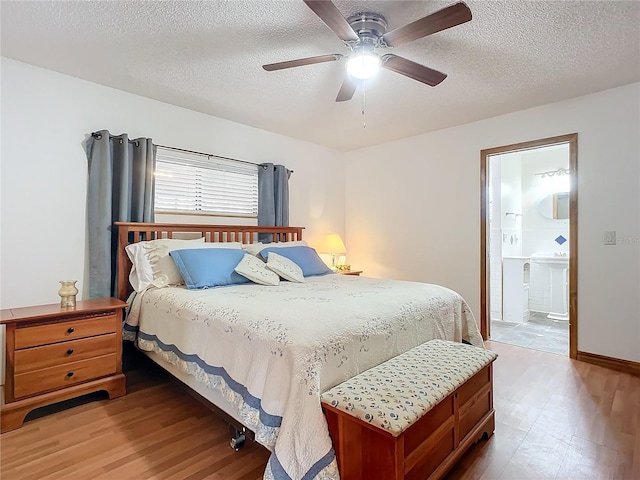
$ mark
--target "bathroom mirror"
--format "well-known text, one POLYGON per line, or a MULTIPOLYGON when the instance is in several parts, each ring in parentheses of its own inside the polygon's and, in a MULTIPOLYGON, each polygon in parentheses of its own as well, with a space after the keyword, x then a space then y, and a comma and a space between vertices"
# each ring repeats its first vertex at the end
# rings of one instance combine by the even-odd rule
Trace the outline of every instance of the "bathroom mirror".
POLYGON ((541 199, 538 206, 539 213, 545 217, 551 219, 569 219, 569 192, 556 192, 558 193, 551 194, 541 199))

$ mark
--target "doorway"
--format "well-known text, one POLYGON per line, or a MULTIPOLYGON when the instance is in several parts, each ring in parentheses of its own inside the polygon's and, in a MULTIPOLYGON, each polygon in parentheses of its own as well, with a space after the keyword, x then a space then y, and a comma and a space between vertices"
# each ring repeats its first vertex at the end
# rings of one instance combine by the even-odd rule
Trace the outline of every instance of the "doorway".
POLYGON ((577 133, 489 149, 481 151, 481 330, 484 338, 577 357, 577 133))

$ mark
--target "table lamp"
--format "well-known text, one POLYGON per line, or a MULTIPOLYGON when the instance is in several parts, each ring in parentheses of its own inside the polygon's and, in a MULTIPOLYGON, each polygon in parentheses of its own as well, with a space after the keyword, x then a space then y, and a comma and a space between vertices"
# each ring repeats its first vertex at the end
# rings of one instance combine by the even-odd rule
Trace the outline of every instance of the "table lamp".
POLYGON ((331 234, 326 237, 324 249, 326 253, 330 253, 332 257, 332 264, 331 268, 336 271, 336 255, 344 254, 347 252, 344 244, 339 234, 331 234))

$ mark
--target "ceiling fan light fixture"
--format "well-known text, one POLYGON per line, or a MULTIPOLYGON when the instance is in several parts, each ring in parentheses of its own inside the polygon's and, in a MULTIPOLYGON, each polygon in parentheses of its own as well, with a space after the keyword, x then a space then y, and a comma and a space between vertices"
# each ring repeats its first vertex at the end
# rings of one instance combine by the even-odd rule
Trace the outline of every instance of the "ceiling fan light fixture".
MULTIPOLYGON (((365 97, 364 92, 365 81, 357 81, 371 79, 381 67, 385 69, 430 86, 435 87, 445 80, 446 74, 394 54, 376 55, 376 50, 399 46, 470 21, 472 17, 471 10, 462 0, 403 26, 387 31, 388 23, 385 17, 379 13, 368 11, 359 12, 346 18, 334 4, 332 0, 302 0, 337 36, 351 52, 346 62, 346 71, 343 82, 336 98, 336 102, 344 102, 352 99, 357 88, 363 88, 363 106, 365 97)), ((265 71, 273 71, 334 61, 344 58, 342 54, 328 54, 263 65, 265 71)))
POLYGON ((350 56, 346 63, 346 68, 348 73, 355 78, 365 80, 374 76, 380 68, 381 61, 379 55, 370 51, 364 51, 362 52, 356 52, 350 56))

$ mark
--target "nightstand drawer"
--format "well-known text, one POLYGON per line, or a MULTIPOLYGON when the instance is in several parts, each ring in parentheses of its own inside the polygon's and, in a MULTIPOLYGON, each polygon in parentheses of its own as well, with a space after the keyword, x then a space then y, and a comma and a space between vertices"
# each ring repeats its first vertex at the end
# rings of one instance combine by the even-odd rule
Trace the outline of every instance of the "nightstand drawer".
POLYGON ((14 382, 14 387, 15 397, 19 398, 47 391, 66 387, 97 378, 113 374, 117 371, 116 353, 90 359, 38 370, 32 372, 15 375, 14 382))
POLYGON ((44 368, 56 366, 102 356, 117 352, 116 333, 113 333, 94 337, 19 350, 15 351, 14 370, 15 374, 20 374, 44 368))
POLYGON ((113 315, 100 316, 34 326, 30 326, 22 328, 17 328, 15 334, 15 349, 19 349, 43 345, 92 336, 115 332, 116 330, 116 321, 117 317, 113 315))

